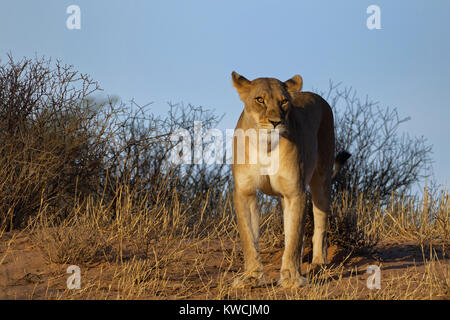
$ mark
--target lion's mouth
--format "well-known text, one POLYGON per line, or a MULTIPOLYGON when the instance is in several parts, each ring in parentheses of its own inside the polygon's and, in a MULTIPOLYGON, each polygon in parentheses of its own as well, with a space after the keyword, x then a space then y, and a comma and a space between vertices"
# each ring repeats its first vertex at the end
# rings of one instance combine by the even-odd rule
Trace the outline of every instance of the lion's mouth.
POLYGON ((279 131, 280 134, 286 131, 286 128, 284 124, 280 124, 275 127, 273 125, 269 124, 260 124, 259 127, 261 130, 265 130, 272 131, 270 130, 279 131))

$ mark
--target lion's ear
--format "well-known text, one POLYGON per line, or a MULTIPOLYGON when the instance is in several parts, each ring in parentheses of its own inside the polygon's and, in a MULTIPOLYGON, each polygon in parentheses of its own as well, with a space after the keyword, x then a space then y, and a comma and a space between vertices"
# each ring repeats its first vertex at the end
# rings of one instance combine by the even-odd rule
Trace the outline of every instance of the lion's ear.
POLYGON ((234 71, 232 73, 232 79, 233 85, 237 90, 240 96, 241 100, 244 100, 249 90, 251 85, 251 81, 250 81, 243 76, 242 76, 234 71))
POLYGON ((301 76, 299 75, 295 75, 290 79, 284 82, 285 85, 290 94, 292 94, 301 90, 302 89, 303 81, 301 76))

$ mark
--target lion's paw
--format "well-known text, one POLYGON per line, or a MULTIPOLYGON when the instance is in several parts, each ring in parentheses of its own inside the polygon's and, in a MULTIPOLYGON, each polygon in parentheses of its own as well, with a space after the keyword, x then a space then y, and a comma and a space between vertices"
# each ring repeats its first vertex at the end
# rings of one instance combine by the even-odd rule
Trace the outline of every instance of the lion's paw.
POLYGON ((265 284, 265 280, 263 275, 253 276, 255 275, 248 275, 244 274, 235 278, 232 284, 232 287, 237 289, 250 288, 260 287, 264 285, 265 284))
POLYGON ((287 289, 295 289, 309 285, 306 278, 301 276, 296 276, 298 277, 288 278, 283 278, 278 281, 277 285, 287 289))

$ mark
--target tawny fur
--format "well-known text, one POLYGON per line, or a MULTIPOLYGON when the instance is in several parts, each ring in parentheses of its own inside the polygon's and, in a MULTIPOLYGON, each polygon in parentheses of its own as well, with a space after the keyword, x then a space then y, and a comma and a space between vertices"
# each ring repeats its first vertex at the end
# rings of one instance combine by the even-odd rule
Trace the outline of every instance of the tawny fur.
POLYGON ((271 78, 260 78, 250 81, 233 71, 232 76, 233 84, 245 106, 235 129, 273 129, 275 125, 280 134, 278 146, 279 158, 279 170, 273 175, 261 175, 260 170, 262 164, 258 161, 252 164, 248 163, 250 152, 257 152, 249 144, 245 144, 246 163, 236 164, 237 142, 236 136, 233 143, 234 159, 232 169, 235 186, 234 201, 245 263, 245 272, 233 282, 234 287, 258 286, 264 283, 263 268, 258 251, 260 217, 256 201, 256 191, 259 190, 267 194, 281 197, 285 235, 285 245, 281 267, 279 285, 286 288, 296 288, 306 284, 306 279, 300 274, 300 249, 302 245, 304 228, 306 199, 305 186, 309 184, 312 196, 314 219, 313 252, 312 264, 326 264, 326 236, 327 220, 330 210, 330 193, 333 171, 335 142, 333 114, 329 104, 318 95, 310 92, 299 92, 302 88, 302 78, 298 75, 284 82, 271 78))

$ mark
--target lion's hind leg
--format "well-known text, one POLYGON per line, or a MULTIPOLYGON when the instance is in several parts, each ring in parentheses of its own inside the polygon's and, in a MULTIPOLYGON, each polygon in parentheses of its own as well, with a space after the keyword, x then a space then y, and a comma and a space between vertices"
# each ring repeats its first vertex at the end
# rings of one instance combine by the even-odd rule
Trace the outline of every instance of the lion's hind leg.
POLYGON ((313 246, 313 253, 312 264, 320 265, 327 264, 327 222, 330 211, 331 176, 329 175, 322 174, 317 169, 314 173, 310 183, 310 187, 312 196, 314 221, 314 231, 312 240, 313 246))

